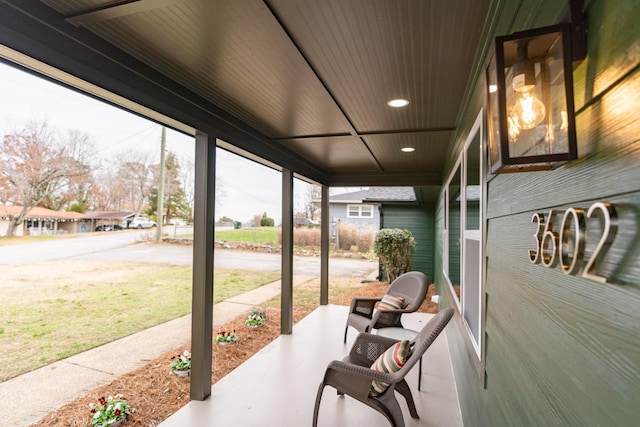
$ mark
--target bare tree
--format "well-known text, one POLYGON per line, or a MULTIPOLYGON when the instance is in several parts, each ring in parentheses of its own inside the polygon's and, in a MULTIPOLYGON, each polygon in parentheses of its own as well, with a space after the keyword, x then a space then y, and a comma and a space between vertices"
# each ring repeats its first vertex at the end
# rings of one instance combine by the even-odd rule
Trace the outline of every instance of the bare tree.
POLYGON ((256 227, 260 227, 262 218, 264 216, 261 214, 254 214, 253 218, 254 226, 256 227))
POLYGON ((55 131, 49 127, 46 121, 34 122, 28 124, 25 129, 4 135, 0 147, 0 187, 1 199, 7 203, 23 206, 21 210, 17 216, 11 218, 6 234, 10 236, 14 234, 15 227, 21 224, 30 209, 41 204, 46 200, 58 197, 69 189, 73 180, 88 176, 91 168, 81 159, 77 158, 79 141, 70 139, 62 139, 58 138, 55 131))
POLYGON ((312 220, 318 220, 320 215, 320 202, 322 195, 322 190, 321 186, 313 184, 308 184, 307 189, 305 193, 305 217, 312 220))
POLYGON ((178 179, 181 183, 184 191, 184 196, 186 201, 190 207, 193 213, 195 194, 195 166, 193 161, 183 159, 182 161, 178 179))
POLYGON ((107 167, 103 167, 95 172, 95 179, 96 183, 93 187, 89 196, 88 205, 91 210, 124 210, 126 205, 127 191, 123 183, 118 178, 117 169, 112 170, 112 168, 107 167))
POLYGON ((87 165, 88 173, 70 177, 67 186, 59 193, 47 198, 41 205, 54 210, 66 209, 84 213, 88 207, 88 201, 94 185, 94 180, 91 173, 93 168, 89 167, 95 152, 95 146, 88 133, 72 129, 65 132, 63 145, 68 155, 75 159, 83 165, 87 165))
POLYGON ((150 160, 152 156, 148 153, 132 149, 119 156, 123 160, 119 165, 117 173, 117 178, 112 185, 117 185, 122 187, 126 193, 125 202, 126 206, 137 213, 141 212, 144 208, 149 199, 150 191, 153 185, 153 173, 150 160))

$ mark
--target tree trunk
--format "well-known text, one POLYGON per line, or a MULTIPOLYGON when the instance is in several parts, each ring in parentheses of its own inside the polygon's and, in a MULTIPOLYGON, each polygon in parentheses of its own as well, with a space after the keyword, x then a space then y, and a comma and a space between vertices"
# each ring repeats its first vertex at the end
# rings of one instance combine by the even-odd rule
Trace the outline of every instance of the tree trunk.
POLYGON ((14 235, 15 229, 15 224, 16 222, 15 217, 11 216, 10 219, 7 230, 5 234, 5 237, 10 237, 14 235))
POLYGON ((23 206, 20 212, 17 217, 11 216, 9 224, 5 236, 10 237, 14 236, 15 231, 16 227, 22 224, 26 215, 31 208, 27 206, 23 206))

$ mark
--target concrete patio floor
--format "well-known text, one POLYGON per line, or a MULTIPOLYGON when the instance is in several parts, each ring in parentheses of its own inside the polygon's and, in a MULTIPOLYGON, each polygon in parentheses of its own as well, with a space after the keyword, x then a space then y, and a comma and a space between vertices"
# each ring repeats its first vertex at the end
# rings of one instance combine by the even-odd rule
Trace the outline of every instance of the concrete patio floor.
MULTIPOLYGON (((283 426, 298 427, 311 425, 316 394, 327 364, 334 359, 341 359, 348 351, 356 335, 355 330, 350 329, 346 345, 342 340, 348 307, 330 305, 320 307, 294 326, 292 335, 281 336, 214 385, 210 396, 204 401, 192 401, 162 423, 160 427, 211 426, 239 426, 246 427, 283 426)), ((442 333, 423 356, 422 391, 417 391, 418 371, 417 365, 407 376, 407 381, 412 390, 420 419, 411 419, 405 401, 401 399, 406 427, 446 426, 453 427, 463 426, 454 380, 446 334, 442 333)), ((328 386, 324 392, 319 417, 319 426, 328 427, 350 426, 385 427, 390 425, 382 415, 349 397, 338 397, 334 389, 328 386)), ((419 331, 433 315, 417 313, 403 316, 406 327, 419 331)))

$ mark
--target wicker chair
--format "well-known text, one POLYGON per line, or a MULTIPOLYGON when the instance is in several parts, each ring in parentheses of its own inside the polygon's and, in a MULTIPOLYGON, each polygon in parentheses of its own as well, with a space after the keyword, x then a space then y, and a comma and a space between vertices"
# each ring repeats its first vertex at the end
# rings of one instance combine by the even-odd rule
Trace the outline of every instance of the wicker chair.
POLYGON ((440 312, 429 321, 418 334, 412 344, 412 351, 405 364, 396 373, 386 373, 374 370, 370 368, 374 361, 391 346, 398 341, 389 338, 367 333, 360 333, 352 347, 348 356, 341 361, 335 360, 329 363, 318 391, 315 404, 313 419, 313 427, 317 426, 320 404, 324 388, 328 385, 336 388, 340 395, 348 395, 369 406, 384 415, 394 427, 405 427, 401 409, 395 395, 396 390, 406 399, 410 414, 415 419, 419 418, 410 389, 405 380, 405 376, 418 361, 448 323, 454 312, 451 307, 440 312), (383 381, 390 384, 389 388, 383 393, 375 397, 368 395, 373 381, 383 381))
POLYGON ((394 280, 388 288, 386 294, 404 298, 404 308, 391 310, 375 310, 375 305, 383 298, 367 298, 357 297, 352 299, 348 316, 345 328, 344 341, 346 343, 348 329, 350 325, 360 332, 369 332, 373 329, 377 329, 385 327, 402 327, 401 318, 402 314, 407 313, 414 312, 419 309, 426 295, 428 287, 428 282, 427 277, 424 273, 416 271, 412 271, 403 274, 394 280))

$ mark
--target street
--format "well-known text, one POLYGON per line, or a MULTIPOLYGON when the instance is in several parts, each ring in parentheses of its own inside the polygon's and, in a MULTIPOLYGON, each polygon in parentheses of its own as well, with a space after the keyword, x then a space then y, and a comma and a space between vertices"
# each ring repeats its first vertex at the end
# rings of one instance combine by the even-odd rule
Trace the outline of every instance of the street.
MULTIPOLYGON (((75 237, 0 246, 0 265, 58 261, 59 260, 89 260, 145 262, 185 265, 192 265, 193 246, 144 243, 155 236, 155 230, 139 231, 88 233, 75 237)), ((279 271, 281 267, 281 254, 273 254, 223 249, 215 249, 214 254, 214 266, 221 268, 245 270, 279 271)), ((378 268, 377 262, 339 258, 329 258, 329 275, 337 276, 365 277, 378 268)), ((320 259, 316 257, 304 257, 294 256, 294 274, 305 275, 320 275, 320 259)))

